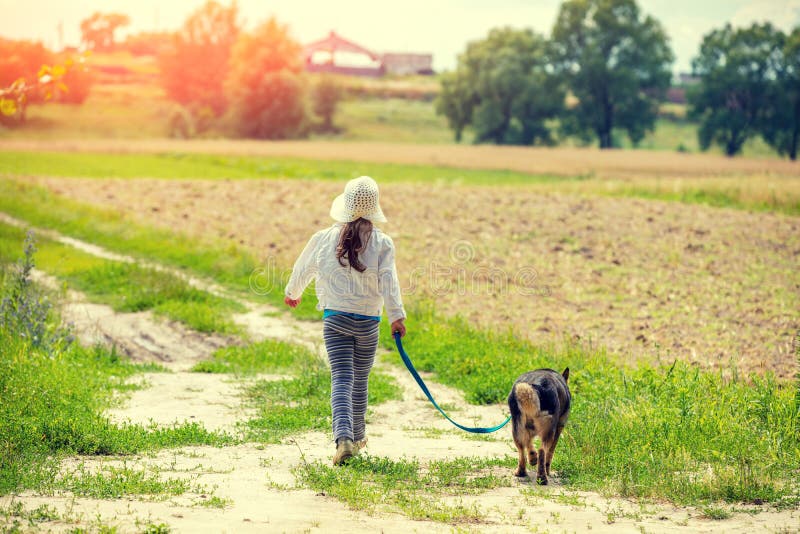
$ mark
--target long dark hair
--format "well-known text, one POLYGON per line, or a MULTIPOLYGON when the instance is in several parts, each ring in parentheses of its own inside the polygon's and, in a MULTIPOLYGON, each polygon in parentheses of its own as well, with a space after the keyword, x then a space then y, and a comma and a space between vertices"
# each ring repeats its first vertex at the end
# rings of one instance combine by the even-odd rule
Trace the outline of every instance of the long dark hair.
POLYGON ((339 263, 343 266, 347 266, 344 261, 345 255, 347 258, 347 264, 359 272, 364 272, 366 267, 358 258, 358 254, 365 248, 371 234, 372 228, 372 222, 363 218, 358 218, 357 220, 346 223, 341 232, 336 250, 336 255, 339 263))

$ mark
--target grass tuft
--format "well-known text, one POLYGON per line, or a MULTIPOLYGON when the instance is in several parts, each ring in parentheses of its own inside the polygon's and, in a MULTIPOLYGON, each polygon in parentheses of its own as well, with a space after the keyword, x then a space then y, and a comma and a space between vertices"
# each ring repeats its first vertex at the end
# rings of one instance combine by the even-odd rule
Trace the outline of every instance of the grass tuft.
POLYGON ((471 495, 493 488, 511 485, 511 477, 496 474, 497 467, 511 470, 511 460, 500 458, 487 459, 470 457, 436 461, 424 466, 414 459, 391 459, 364 454, 356 456, 345 468, 331 466, 322 462, 305 463, 297 467, 294 473, 300 483, 344 501, 354 510, 401 512, 413 519, 438 521, 452 524, 482 522, 485 514, 476 505, 446 504, 445 498, 471 495))

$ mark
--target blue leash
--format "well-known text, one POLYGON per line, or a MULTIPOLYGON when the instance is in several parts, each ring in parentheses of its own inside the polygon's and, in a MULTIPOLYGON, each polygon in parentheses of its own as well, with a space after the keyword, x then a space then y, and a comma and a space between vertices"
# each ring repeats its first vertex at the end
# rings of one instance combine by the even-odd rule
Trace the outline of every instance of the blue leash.
POLYGON ((486 434, 494 432, 502 428, 511 420, 511 415, 502 423, 493 427, 466 427, 456 422, 447 415, 437 403, 429 391, 426 385, 416 370, 408 355, 403 348, 400 334, 396 332, 394 335, 395 342, 401 357, 408 370, 434 407, 449 421, 458 428, 471 433, 482 434, 486 434))

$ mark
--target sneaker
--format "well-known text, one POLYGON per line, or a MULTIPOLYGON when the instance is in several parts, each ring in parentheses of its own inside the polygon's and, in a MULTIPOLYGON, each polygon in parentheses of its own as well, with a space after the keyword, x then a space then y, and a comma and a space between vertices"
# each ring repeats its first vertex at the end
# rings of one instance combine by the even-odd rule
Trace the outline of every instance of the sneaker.
POLYGON ((343 438, 337 441, 337 447, 336 452, 333 458, 333 465, 342 465, 351 459, 354 453, 354 444, 352 440, 348 438, 343 438))

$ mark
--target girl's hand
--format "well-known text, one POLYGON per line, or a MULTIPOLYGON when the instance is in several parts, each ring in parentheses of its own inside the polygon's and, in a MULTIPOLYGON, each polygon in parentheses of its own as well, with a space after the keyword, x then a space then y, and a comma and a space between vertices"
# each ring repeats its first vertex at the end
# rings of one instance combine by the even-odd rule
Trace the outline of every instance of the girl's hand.
POLYGON ((286 296, 284 300, 284 303, 289 306, 289 307, 294 308, 299 304, 301 299, 294 300, 287 296, 286 296))
POLYGON ((401 338, 405 336, 406 332, 406 328, 404 324, 404 319, 398 319, 391 324, 391 328, 392 334, 396 333, 400 333, 401 338))

